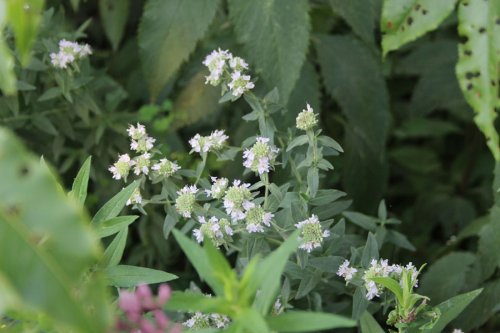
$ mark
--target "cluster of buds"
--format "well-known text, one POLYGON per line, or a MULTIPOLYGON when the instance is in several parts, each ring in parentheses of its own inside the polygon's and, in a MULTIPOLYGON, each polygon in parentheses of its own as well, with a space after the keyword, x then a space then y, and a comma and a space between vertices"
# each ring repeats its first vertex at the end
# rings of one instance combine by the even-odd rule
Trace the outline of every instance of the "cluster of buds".
POLYGON ((169 319, 165 314, 162 309, 170 297, 171 293, 170 288, 165 284, 160 285, 157 297, 153 297, 151 290, 147 285, 140 285, 135 292, 121 291, 118 303, 120 308, 125 315, 116 322, 116 330, 119 332, 132 332, 155 333, 162 333, 166 332, 175 333, 181 333, 181 326, 171 323, 169 319), (152 313, 152 316, 148 316, 147 313, 152 313))
POLYGON ((250 184, 247 183, 243 183, 239 180, 234 180, 232 186, 227 189, 224 196, 223 201, 223 205, 225 209, 227 214, 231 216, 231 217, 234 222, 245 219, 245 210, 244 205, 249 204, 252 198, 252 194, 250 190, 249 191, 250 184))
POLYGON ((245 167, 261 175, 269 172, 275 161, 277 155, 279 151, 279 149, 269 143, 269 138, 261 137, 257 137, 256 142, 250 149, 246 149, 243 154, 244 161, 243 164, 245 167))
MULTIPOLYGON (((411 274, 411 282, 414 287, 418 287, 418 275, 419 273, 415 266, 410 262, 405 267, 397 264, 389 265, 388 260, 386 259, 379 259, 381 260, 372 259, 370 263, 370 267, 364 271, 362 278, 366 292, 366 297, 369 301, 376 297, 379 297, 384 288, 383 286, 374 282, 371 278, 380 277, 390 277, 400 281, 400 284, 402 284, 401 278, 403 270, 411 274)), ((349 260, 345 260, 343 264, 338 268, 337 275, 344 278, 347 283, 351 281, 358 271, 358 269, 351 267, 349 260)))
POLYGON ((196 312, 187 320, 182 324, 186 327, 192 330, 196 330, 213 328, 222 329, 227 327, 231 320, 226 316, 218 314, 204 314, 200 312, 196 312))
POLYGON ((296 119, 296 126, 298 129, 306 131, 311 130, 317 125, 318 121, 316 115, 313 110, 310 106, 311 105, 307 104, 307 108, 298 114, 297 118, 296 119))
POLYGON ((211 151, 218 151, 222 149, 226 143, 226 142, 229 137, 225 134, 223 130, 215 130, 208 136, 201 136, 200 134, 196 134, 194 137, 189 140, 189 144, 190 144, 192 148, 190 153, 195 152, 202 154, 205 154, 211 151))
POLYGON ((271 221, 274 216, 273 214, 264 210, 260 205, 256 205, 252 202, 244 202, 243 206, 245 210, 245 214, 246 230, 250 233, 263 233, 264 231, 263 225, 270 227, 271 225, 271 221))
POLYGON ((51 63, 54 67, 62 69, 66 69, 69 65, 75 62, 92 54, 92 50, 88 44, 80 44, 63 39, 59 41, 59 49, 57 53, 51 53, 50 55, 51 63))
POLYGON ((239 57, 235 57, 228 51, 219 49, 213 51, 207 56, 203 62, 204 65, 209 69, 210 73, 206 78, 206 82, 214 86, 224 83, 227 87, 233 96, 237 98, 244 94, 247 91, 254 88, 254 84, 251 80, 250 75, 246 75, 243 71, 248 70, 248 65, 245 60, 239 57))
POLYGON ((211 217, 211 218, 207 220, 202 216, 197 218, 201 225, 199 229, 194 229, 193 234, 199 244, 204 241, 205 237, 211 239, 214 245, 218 247, 226 243, 231 240, 233 233, 230 223, 227 219, 223 218, 219 219, 215 217, 211 217))
POLYGON ((301 232, 301 245, 298 247, 310 253, 314 249, 320 247, 324 239, 330 236, 330 230, 323 230, 319 220, 317 216, 313 214, 311 217, 303 221, 299 222, 295 225, 301 232))

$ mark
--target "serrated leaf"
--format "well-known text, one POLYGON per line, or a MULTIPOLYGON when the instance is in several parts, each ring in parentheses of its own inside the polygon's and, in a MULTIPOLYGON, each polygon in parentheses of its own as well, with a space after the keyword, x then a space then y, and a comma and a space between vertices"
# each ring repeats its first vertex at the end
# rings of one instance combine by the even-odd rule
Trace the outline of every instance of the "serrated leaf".
POLYGON ((209 117, 216 111, 219 109, 219 93, 218 89, 210 85, 205 84, 205 77, 204 72, 199 72, 192 77, 176 99, 174 103, 173 109, 171 114, 173 115, 172 130, 178 129, 196 122, 205 117, 209 117))
POLYGON ((140 57, 145 75, 148 79, 149 90, 153 99, 157 97, 165 85, 172 77, 181 65, 185 61, 195 48, 197 42, 205 33, 213 19, 219 4, 219 0, 200 0, 195 2, 179 0, 148 0, 145 6, 138 33, 140 57))
POLYGON ((468 103, 475 112, 474 121, 487 139, 487 143, 496 161, 500 159, 499 137, 494 125, 496 115, 495 108, 500 107, 499 90, 500 40, 500 25, 498 21, 500 14, 500 1, 468 0, 461 3, 458 9, 458 17, 459 21, 458 30, 464 43, 459 44, 459 58, 456 68, 456 72, 460 86, 468 103))
POLYGON ((352 28, 355 33, 365 42, 374 46, 375 38, 374 32, 376 15, 376 14, 374 1, 356 0, 329 0, 330 5, 335 13, 341 16, 352 28))
POLYGON ((367 46, 350 36, 340 36, 320 35, 317 39, 316 46, 322 73, 327 90, 330 94, 339 104, 348 120, 346 131, 345 161, 343 171, 343 179, 346 192, 354 198, 355 207, 362 210, 374 211, 382 198, 382 194, 386 186, 387 168, 385 145, 388 133, 390 116, 388 92, 382 73, 380 62, 376 59, 367 46))
POLYGON ((438 1, 430 0, 385 0, 383 5, 381 23, 381 29, 383 33, 382 40, 382 47, 384 56, 390 51, 398 49, 403 45, 418 38, 428 32, 437 28, 442 21, 451 14, 456 4, 457 0, 442 0, 438 1))
POLYGON ((246 55, 251 63, 255 65, 256 69, 270 88, 277 87, 282 101, 286 103, 297 81, 304 62, 308 47, 310 26, 308 10, 308 1, 304 0, 289 1, 285 0, 266 0, 258 1, 236 0, 228 0, 230 16, 234 24, 238 40, 244 44, 246 55))
POLYGON ((71 191, 69 192, 69 196, 75 198, 79 203, 83 205, 87 196, 87 191, 90 172, 91 160, 91 156, 89 156, 84 163, 80 169, 75 179, 74 179, 71 191))
POLYGON ((116 287, 123 287, 125 288, 138 286, 140 284, 150 284, 170 281, 178 278, 177 276, 163 271, 142 267, 126 265, 116 265, 118 266, 107 267, 104 271, 108 279, 109 284, 116 287))
POLYGON ((122 38, 129 14, 130 0, 122 0, 118 1, 112 0, 99 0, 99 12, 104 31, 106 35, 112 46, 113 50, 117 49, 122 38))

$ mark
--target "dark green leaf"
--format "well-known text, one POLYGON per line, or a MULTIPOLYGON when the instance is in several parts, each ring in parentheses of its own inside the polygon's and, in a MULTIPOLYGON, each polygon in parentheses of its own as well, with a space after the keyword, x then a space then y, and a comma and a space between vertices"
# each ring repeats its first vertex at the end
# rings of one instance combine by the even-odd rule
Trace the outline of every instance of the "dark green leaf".
POLYGON ((84 205, 87 194, 87 190, 89 178, 91 162, 91 157, 88 157, 80 169, 76 177, 73 182, 72 189, 69 193, 69 195, 77 200, 80 204, 84 205))
POLYGON ((362 333, 385 333, 384 331, 373 317, 369 312, 365 311, 360 320, 361 332, 362 333))
POLYGON ((118 265, 122 258, 123 254, 126 244, 128 233, 128 227, 125 227, 117 234, 113 240, 108 246, 105 251, 104 256, 102 263, 102 267, 107 267, 114 266, 118 265))
POLYGON ((123 265, 107 267, 104 271, 109 281, 109 284, 116 287, 125 287, 125 288, 137 286, 141 284, 150 284, 170 281, 178 278, 177 276, 163 271, 142 267, 123 265))
POLYGON ((100 0, 99 3, 99 12, 103 26, 106 36, 111 43, 113 50, 117 49, 121 40, 123 36, 129 13, 130 0, 122 0, 118 1, 110 0, 100 0))
POLYGON ((139 216, 118 216, 102 222, 102 223, 95 225, 96 234, 101 238, 107 237, 114 234, 127 227, 136 220, 139 216))
POLYGON ((92 221, 93 224, 97 224, 115 217, 119 214, 127 202, 130 198, 132 194, 139 185, 139 181, 135 181, 123 189, 106 203, 95 215, 92 221))

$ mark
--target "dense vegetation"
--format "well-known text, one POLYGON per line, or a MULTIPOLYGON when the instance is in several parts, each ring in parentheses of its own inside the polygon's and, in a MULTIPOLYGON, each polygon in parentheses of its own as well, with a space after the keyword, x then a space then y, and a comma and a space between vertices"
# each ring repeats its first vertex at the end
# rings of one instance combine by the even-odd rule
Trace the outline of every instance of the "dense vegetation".
POLYGON ((204 327, 207 333, 228 325, 231 332, 310 331, 339 327, 337 331, 385 332, 391 329, 400 332, 492 332, 500 328, 500 201, 499 138, 495 119, 500 103, 500 1, 494 0, 208 0, 86 1, 0 0, 0 164, 0 315, 0 325, 13 330, 104 332, 113 319, 119 330, 132 331, 135 324, 147 333, 141 312, 149 312, 159 331, 180 329, 168 321, 184 323, 184 328, 204 327), (155 299, 145 286, 121 293, 116 307, 117 289, 167 281, 175 293, 162 284, 155 299), (145 309, 130 307, 137 300, 145 309))

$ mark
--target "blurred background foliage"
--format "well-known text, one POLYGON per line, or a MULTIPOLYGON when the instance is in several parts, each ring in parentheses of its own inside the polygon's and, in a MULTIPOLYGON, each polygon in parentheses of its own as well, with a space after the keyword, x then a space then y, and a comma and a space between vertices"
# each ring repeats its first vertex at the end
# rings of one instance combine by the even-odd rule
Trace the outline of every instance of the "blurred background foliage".
MULTIPOLYGON (((235 144, 257 132, 256 124, 242 121, 240 117, 249 111, 244 103, 219 104, 219 90, 204 84, 206 72, 201 63, 206 54, 219 46, 247 59, 258 82, 256 89, 262 94, 278 86, 284 111, 273 115, 275 123, 281 131, 294 124, 296 115, 309 103, 319 113, 323 132, 341 142, 346 154, 329 157, 336 169, 321 181, 322 188, 334 188, 344 190, 353 201, 350 209, 375 217, 380 201, 384 199, 391 217, 403 220, 397 230, 407 236, 416 250, 386 254, 402 262, 433 263, 423 278, 422 287, 431 299, 441 300, 484 284, 487 288, 460 320, 463 330, 481 327, 486 321, 487 332, 499 323, 498 302, 500 295, 498 229, 494 209, 491 216, 487 214, 494 201, 492 192, 494 161, 483 136, 473 121, 473 113, 462 93, 455 72, 459 45, 465 41, 457 33, 458 17, 454 11, 435 30, 382 58, 380 23, 382 0, 277 0, 273 1, 219 0, 184 1, 180 0, 89 0, 47 1, 29 63, 24 67, 25 58, 19 50, 15 53, 16 94, 0 95, 0 125, 12 128, 35 151, 57 168, 68 188, 80 166, 89 155, 93 156, 88 208, 93 212, 122 187, 112 180, 107 168, 127 148, 126 127, 135 122, 144 123, 165 152, 185 166, 193 164, 186 141, 198 131, 203 134, 214 128, 225 129, 235 144), (81 63, 79 75, 67 75, 50 67, 49 53, 56 50, 58 41, 63 38, 90 43, 94 56, 81 63)), ((179 248, 163 238, 164 210, 147 207, 147 214, 131 230, 124 263, 158 268, 174 273, 185 270, 185 260, 179 260, 179 248)), ((239 179, 244 167, 225 169, 223 163, 208 159, 209 173, 239 179)), ((14 48, 12 29, 6 28, 4 41, 14 48)))

